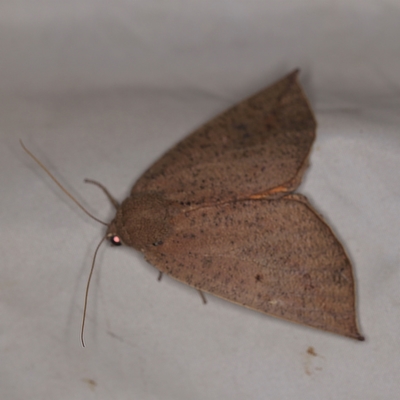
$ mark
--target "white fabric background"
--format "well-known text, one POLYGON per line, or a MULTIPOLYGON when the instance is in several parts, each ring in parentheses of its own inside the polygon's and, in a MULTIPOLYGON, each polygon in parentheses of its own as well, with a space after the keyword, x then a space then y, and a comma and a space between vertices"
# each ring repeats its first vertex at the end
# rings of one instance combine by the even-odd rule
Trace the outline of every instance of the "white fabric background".
POLYGON ((1 190, 0 343, 0 399, 290 399, 394 399, 400 392, 400 292, 400 218, 400 10, 398 0, 295 1, 185 0, 156 1, 126 0, 107 1, 1 0, 0 5, 0 186, 1 190), (96 215, 108 221, 114 211, 99 189, 83 184, 84 177, 100 180, 122 201, 139 175, 172 145, 220 111, 285 75, 296 67, 302 68, 300 79, 316 112, 319 128, 308 171, 300 190, 328 220, 351 256, 356 274, 360 325, 366 341, 362 343, 271 318, 209 296, 205 307, 195 291, 166 277, 157 283, 157 271, 132 249, 102 247, 98 260, 90 297, 85 350, 79 340, 84 291, 94 248, 105 229, 84 215, 25 154, 17 141, 20 137, 70 191, 96 215), (316 357, 306 353, 309 346, 315 348, 316 357))

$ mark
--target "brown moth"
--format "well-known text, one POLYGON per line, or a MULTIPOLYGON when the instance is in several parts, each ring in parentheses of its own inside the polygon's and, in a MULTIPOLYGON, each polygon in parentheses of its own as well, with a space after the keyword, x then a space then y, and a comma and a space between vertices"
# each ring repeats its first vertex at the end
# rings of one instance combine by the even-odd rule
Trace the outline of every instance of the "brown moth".
POLYGON ((316 122, 313 113, 297 80, 298 71, 296 70, 268 88, 231 108, 204 125, 176 145, 147 170, 132 188, 130 196, 119 205, 102 185, 92 181, 103 189, 116 208, 116 216, 108 226, 106 237, 114 244, 130 246, 143 253, 146 260, 160 271, 199 290, 270 315, 360 340, 364 340, 357 327, 355 305, 355 289, 351 264, 341 244, 321 217, 303 195, 293 193, 299 185, 308 163, 308 157, 315 138, 316 122))

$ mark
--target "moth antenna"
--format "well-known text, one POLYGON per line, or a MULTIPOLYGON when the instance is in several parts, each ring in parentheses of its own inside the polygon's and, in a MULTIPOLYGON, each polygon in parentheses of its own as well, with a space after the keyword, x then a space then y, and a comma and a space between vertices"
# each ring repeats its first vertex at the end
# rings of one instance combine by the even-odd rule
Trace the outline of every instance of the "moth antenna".
POLYGON ((87 311, 88 297, 90 284, 92 277, 94 269, 95 262, 98 251, 100 247, 103 242, 107 237, 107 235, 105 235, 101 240, 97 246, 94 254, 90 272, 87 283, 85 294, 84 306, 83 313, 81 329, 81 336, 80 334, 82 346, 85 347, 84 338, 84 332, 86 316, 87 311))
POLYGON ((110 193, 105 187, 105 186, 98 182, 90 179, 85 179, 84 182, 93 184, 101 188, 107 197, 116 209, 120 208, 119 207, 119 203, 118 202, 110 193))
POLYGON ((90 217, 100 223, 104 225, 108 226, 108 224, 100 220, 94 216, 83 207, 61 184, 52 174, 41 162, 41 161, 28 150, 23 143, 21 139, 20 138, 20 143, 22 147, 29 156, 47 173, 50 177, 60 188, 67 196, 77 204, 79 208, 83 211, 90 217))

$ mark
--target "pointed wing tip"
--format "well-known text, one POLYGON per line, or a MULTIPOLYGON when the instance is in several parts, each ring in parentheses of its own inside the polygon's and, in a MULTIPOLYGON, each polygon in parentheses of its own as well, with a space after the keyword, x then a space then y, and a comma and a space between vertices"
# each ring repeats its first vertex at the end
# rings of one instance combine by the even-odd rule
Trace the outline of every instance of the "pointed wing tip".
POLYGON ((292 82, 296 82, 303 94, 303 97, 307 104, 313 121, 314 137, 315 139, 315 131, 317 127, 317 122, 312 108, 306 95, 305 94, 304 90, 298 80, 298 77, 300 73, 300 68, 295 68, 292 72, 288 74, 287 78, 292 82))
POLYGON ((291 72, 288 75, 288 77, 293 79, 297 79, 300 72, 300 70, 301 69, 297 68, 295 69, 291 72))
POLYGON ((295 68, 292 73, 294 75, 298 75, 300 72, 300 68, 295 68))
POLYGON ((354 330, 356 331, 349 332, 346 334, 344 335, 352 339, 353 339, 363 342, 361 341, 365 341, 365 337, 358 332, 358 330, 354 330))

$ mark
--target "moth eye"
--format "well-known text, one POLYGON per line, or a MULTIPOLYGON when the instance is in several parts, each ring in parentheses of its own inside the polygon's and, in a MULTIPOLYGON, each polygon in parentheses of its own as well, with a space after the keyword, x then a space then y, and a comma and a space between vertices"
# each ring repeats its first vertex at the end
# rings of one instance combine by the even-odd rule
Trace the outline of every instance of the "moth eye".
POLYGON ((120 240, 119 236, 115 235, 110 238, 110 241, 113 245, 118 246, 122 245, 121 238, 120 240))

